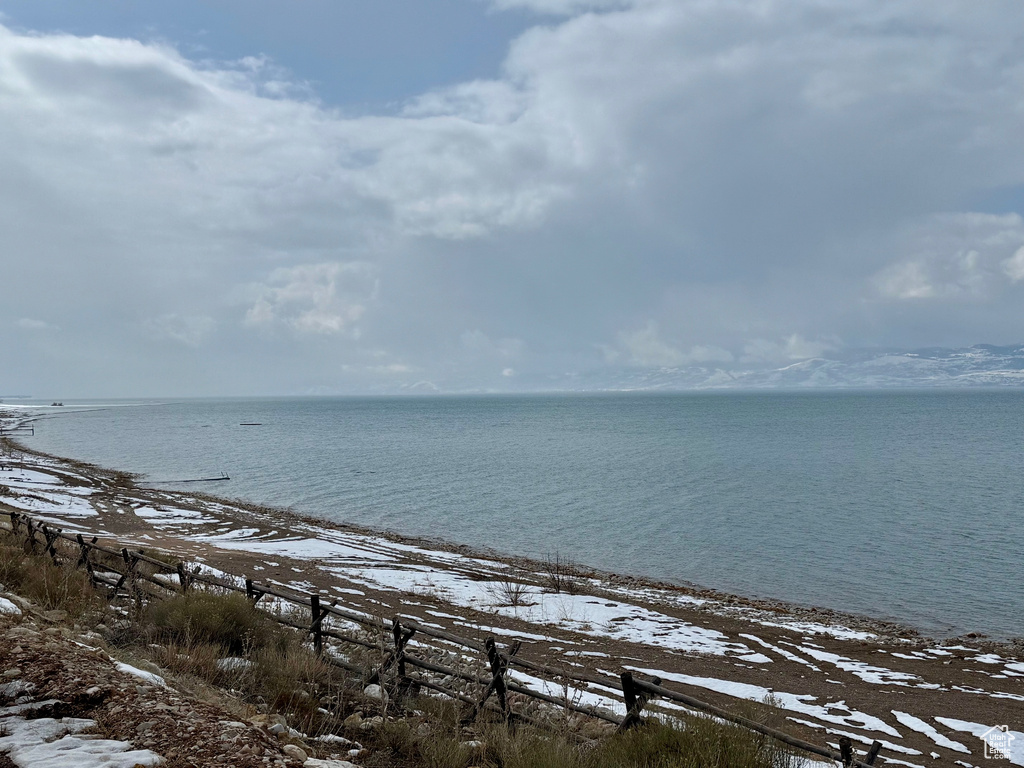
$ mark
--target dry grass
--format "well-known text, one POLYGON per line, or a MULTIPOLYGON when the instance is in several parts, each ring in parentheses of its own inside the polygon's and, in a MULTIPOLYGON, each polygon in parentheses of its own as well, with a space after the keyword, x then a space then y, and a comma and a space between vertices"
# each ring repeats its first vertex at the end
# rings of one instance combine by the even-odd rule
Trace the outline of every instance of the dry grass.
MULTIPOLYGON (((196 590, 155 602, 123 618, 119 641, 139 656, 146 657, 184 680, 190 677, 229 693, 236 700, 264 711, 285 714, 291 726, 310 735, 342 731, 341 722, 361 698, 347 674, 313 653, 300 634, 279 625, 238 593, 196 590)), ((568 719, 553 731, 519 725, 512 729, 503 722, 481 723, 470 732, 459 726, 459 704, 422 696, 408 703, 430 727, 414 728, 408 720, 387 721, 379 730, 358 735, 376 751, 364 764, 410 768, 722 768, 791 768, 798 762, 793 753, 769 738, 709 717, 687 716, 671 726, 655 721, 632 731, 584 743, 568 719)), ((92 588, 86 572, 54 565, 47 556, 26 554, 13 537, 0 532, 0 583, 45 608, 64 610, 71 618, 104 611, 105 603, 92 588)), ((509 606, 523 605, 531 587, 506 573, 494 586, 497 598, 509 606)), ((556 557, 549 570, 549 588, 564 592, 573 590, 574 564, 556 557)), ((763 721, 778 717, 771 709, 757 708, 743 713, 763 721)))
POLYGON ((49 556, 26 553, 22 545, 14 541, 13 537, 6 533, 0 535, 0 583, 11 591, 17 592, 45 610, 58 610, 66 612, 71 619, 81 619, 86 616, 101 613, 105 604, 92 587, 88 576, 85 572, 54 565, 49 556))
POLYGON ((197 590, 151 604, 139 618, 133 646, 139 651, 146 652, 160 666, 176 674, 189 676, 230 691, 241 700, 262 710, 286 715, 293 727, 308 734, 317 734, 336 730, 351 696, 347 689, 347 675, 305 646, 297 633, 280 626, 240 594, 197 590))
POLYGON ((483 726, 476 739, 478 746, 472 745, 467 735, 449 723, 434 723, 429 734, 420 736, 405 722, 388 723, 376 736, 373 747, 389 759, 389 764, 428 768, 588 768, 792 768, 798 763, 794 755, 767 738, 709 717, 693 716, 684 719, 674 727, 657 722, 595 742, 581 742, 565 733, 542 731, 526 726, 511 729, 501 722, 483 726))

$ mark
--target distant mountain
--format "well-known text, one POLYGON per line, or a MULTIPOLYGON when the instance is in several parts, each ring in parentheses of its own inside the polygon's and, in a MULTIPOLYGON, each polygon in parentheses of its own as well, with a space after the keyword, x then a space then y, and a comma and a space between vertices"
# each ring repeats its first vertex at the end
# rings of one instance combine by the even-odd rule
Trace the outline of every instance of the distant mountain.
POLYGON ((810 358, 777 368, 738 367, 734 368, 686 367, 650 369, 621 369, 574 376, 562 383, 570 390, 666 390, 851 388, 988 387, 1024 387, 1024 345, 1005 346, 978 345, 967 348, 931 348, 912 350, 881 349, 848 351, 833 358, 810 358))

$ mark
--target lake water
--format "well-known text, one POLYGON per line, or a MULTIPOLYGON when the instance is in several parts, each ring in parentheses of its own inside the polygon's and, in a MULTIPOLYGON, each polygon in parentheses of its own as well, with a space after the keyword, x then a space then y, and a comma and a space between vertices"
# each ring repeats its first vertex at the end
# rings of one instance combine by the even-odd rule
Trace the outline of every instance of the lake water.
POLYGON ((41 450, 145 474, 150 481, 170 481, 228 473, 229 482, 179 486, 293 509, 330 519, 539 557, 555 553, 601 569, 897 619, 939 636, 977 630, 998 637, 1024 635, 1024 451, 1024 391, 890 392, 865 393, 659 394, 230 400, 196 400, 82 411, 67 411, 40 421, 27 444, 41 450))

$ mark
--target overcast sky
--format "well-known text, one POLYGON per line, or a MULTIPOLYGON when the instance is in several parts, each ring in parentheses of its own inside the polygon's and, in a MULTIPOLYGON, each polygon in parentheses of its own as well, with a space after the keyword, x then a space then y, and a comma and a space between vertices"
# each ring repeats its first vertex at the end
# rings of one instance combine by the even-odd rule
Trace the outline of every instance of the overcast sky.
POLYGON ((0 393, 71 397, 285 394, 536 388, 570 373, 622 367, 771 365, 866 346, 952 346, 1024 342, 1024 30, 1019 0, 421 0, 98 0, 0 0, 0 393))

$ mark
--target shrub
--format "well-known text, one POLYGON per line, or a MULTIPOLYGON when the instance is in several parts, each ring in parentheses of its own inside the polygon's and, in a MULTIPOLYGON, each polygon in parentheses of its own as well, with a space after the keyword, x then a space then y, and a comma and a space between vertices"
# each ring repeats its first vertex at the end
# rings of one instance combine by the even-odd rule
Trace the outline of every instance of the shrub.
POLYGON ((516 608, 526 604, 526 600, 531 592, 528 584, 518 580, 509 570, 500 575, 498 581, 493 582, 488 589, 498 604, 516 608))
POLYGON ((8 537, 8 541, 0 545, 0 583, 8 589, 19 593, 45 610, 60 610, 77 619, 88 613, 102 609, 103 603, 92 587, 87 573, 77 570, 71 566, 65 567, 55 565, 48 556, 26 554, 21 545, 17 545, 8 537))
POLYGON ((549 555, 544 563, 545 581, 545 588, 554 593, 566 593, 574 596, 579 590, 579 568, 573 560, 556 552, 554 555, 549 555))
POLYGON ((252 605, 245 596, 235 593, 221 594, 209 591, 196 590, 164 600, 151 603, 145 614, 145 621, 151 625, 162 638, 185 644, 206 643, 218 646, 227 653, 238 654, 248 650, 281 645, 287 642, 287 637, 281 629, 252 605))
POLYGON ((675 728, 655 721, 649 722, 646 726, 613 736, 597 746, 590 755, 586 765, 614 768, 724 768, 788 768, 796 763, 792 752, 768 737, 708 716, 696 715, 686 717, 681 728, 675 728))

